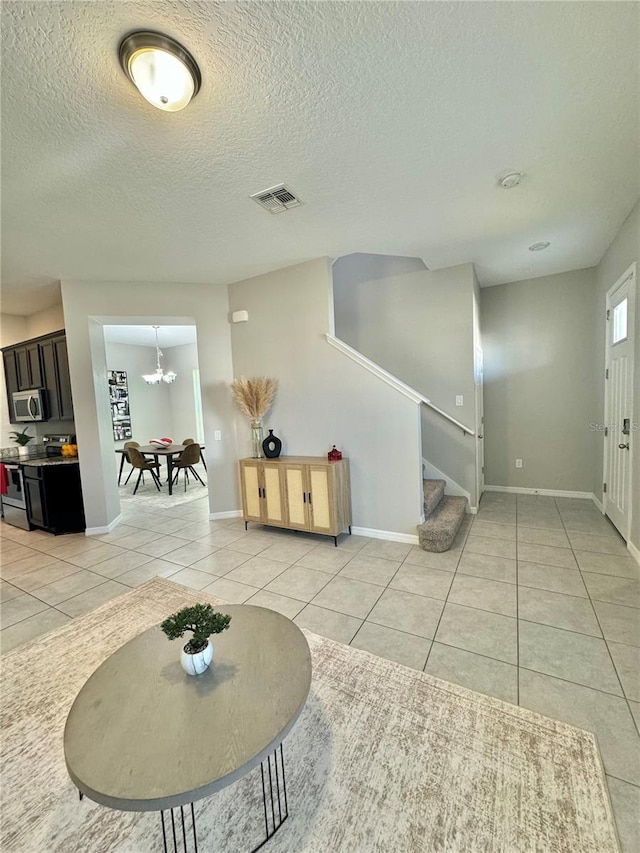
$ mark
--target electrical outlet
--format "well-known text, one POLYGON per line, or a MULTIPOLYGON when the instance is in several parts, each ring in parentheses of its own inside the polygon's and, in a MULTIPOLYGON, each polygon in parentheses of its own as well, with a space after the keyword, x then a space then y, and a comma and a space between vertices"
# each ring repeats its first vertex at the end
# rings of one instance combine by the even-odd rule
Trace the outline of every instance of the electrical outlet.
POLYGON ((215 430, 214 433, 214 440, 219 441, 221 440, 222 436, 222 434, 220 430, 215 430))
POLYGON ((520 469, 523 468, 523 460, 521 459, 516 459, 515 462, 515 467, 520 469))
POLYGON ((460 407, 464 405, 463 400, 463 395, 457 395, 456 398, 456 406, 460 407))

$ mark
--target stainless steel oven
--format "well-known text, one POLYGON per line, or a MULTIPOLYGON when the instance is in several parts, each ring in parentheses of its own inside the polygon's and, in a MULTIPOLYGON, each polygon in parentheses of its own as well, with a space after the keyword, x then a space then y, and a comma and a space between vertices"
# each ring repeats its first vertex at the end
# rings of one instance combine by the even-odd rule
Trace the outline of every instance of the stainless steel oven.
POLYGON ((34 389, 26 391, 12 392, 13 415, 12 422, 26 422, 43 421, 47 419, 46 406, 46 398, 44 389, 34 389))
POLYGON ((28 519, 23 473, 20 465, 11 463, 5 465, 8 481, 8 486, 7 493, 2 496, 2 505, 5 521, 13 525, 27 530, 31 529, 28 519))

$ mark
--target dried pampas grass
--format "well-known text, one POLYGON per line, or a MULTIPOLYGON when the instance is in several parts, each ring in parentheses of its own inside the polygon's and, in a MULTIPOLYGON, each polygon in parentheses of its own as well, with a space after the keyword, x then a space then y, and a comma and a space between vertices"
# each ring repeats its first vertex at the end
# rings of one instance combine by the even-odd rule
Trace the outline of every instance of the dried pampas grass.
POLYGON ((267 377, 243 377, 232 381, 231 388, 234 400, 243 413, 252 419, 261 419, 270 408, 274 400, 278 385, 278 380, 267 377))

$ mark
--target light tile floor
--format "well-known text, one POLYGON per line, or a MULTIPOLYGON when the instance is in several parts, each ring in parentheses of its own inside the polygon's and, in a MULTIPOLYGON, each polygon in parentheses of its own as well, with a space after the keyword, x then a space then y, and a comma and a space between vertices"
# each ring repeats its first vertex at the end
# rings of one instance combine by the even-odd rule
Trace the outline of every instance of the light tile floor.
POLYGON ((640 851, 640 735, 640 569, 609 522, 586 500, 486 493, 477 516, 468 516, 451 552, 436 555, 405 544, 341 535, 337 549, 329 539, 252 525, 247 533, 240 520, 208 521, 207 497, 201 498, 158 510, 148 501, 126 503, 123 522, 113 533, 88 539, 81 535, 57 537, 1 525, 0 586, 3 652, 55 628, 158 574, 232 602, 251 602, 276 609, 315 632, 596 732, 598 737, 625 853, 640 851))

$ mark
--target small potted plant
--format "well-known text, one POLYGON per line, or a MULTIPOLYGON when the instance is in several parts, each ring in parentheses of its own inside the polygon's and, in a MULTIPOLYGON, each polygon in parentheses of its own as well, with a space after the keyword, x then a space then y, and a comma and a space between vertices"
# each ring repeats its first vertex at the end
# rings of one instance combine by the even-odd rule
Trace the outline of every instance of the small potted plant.
POLYGON ((19 445, 18 450, 18 454, 22 456, 29 454, 28 443, 35 437, 28 434, 25 428, 24 432, 14 431, 9 434, 14 437, 14 441, 19 445))
POLYGON ((181 655, 181 664, 186 673, 190 675, 199 675, 205 672, 213 660, 213 645, 209 640, 210 636, 228 629, 231 620, 231 616, 215 612, 211 604, 197 604, 182 609, 170 616, 162 622, 161 627, 166 636, 171 640, 182 637, 186 631, 192 631, 192 637, 183 647, 181 655))

